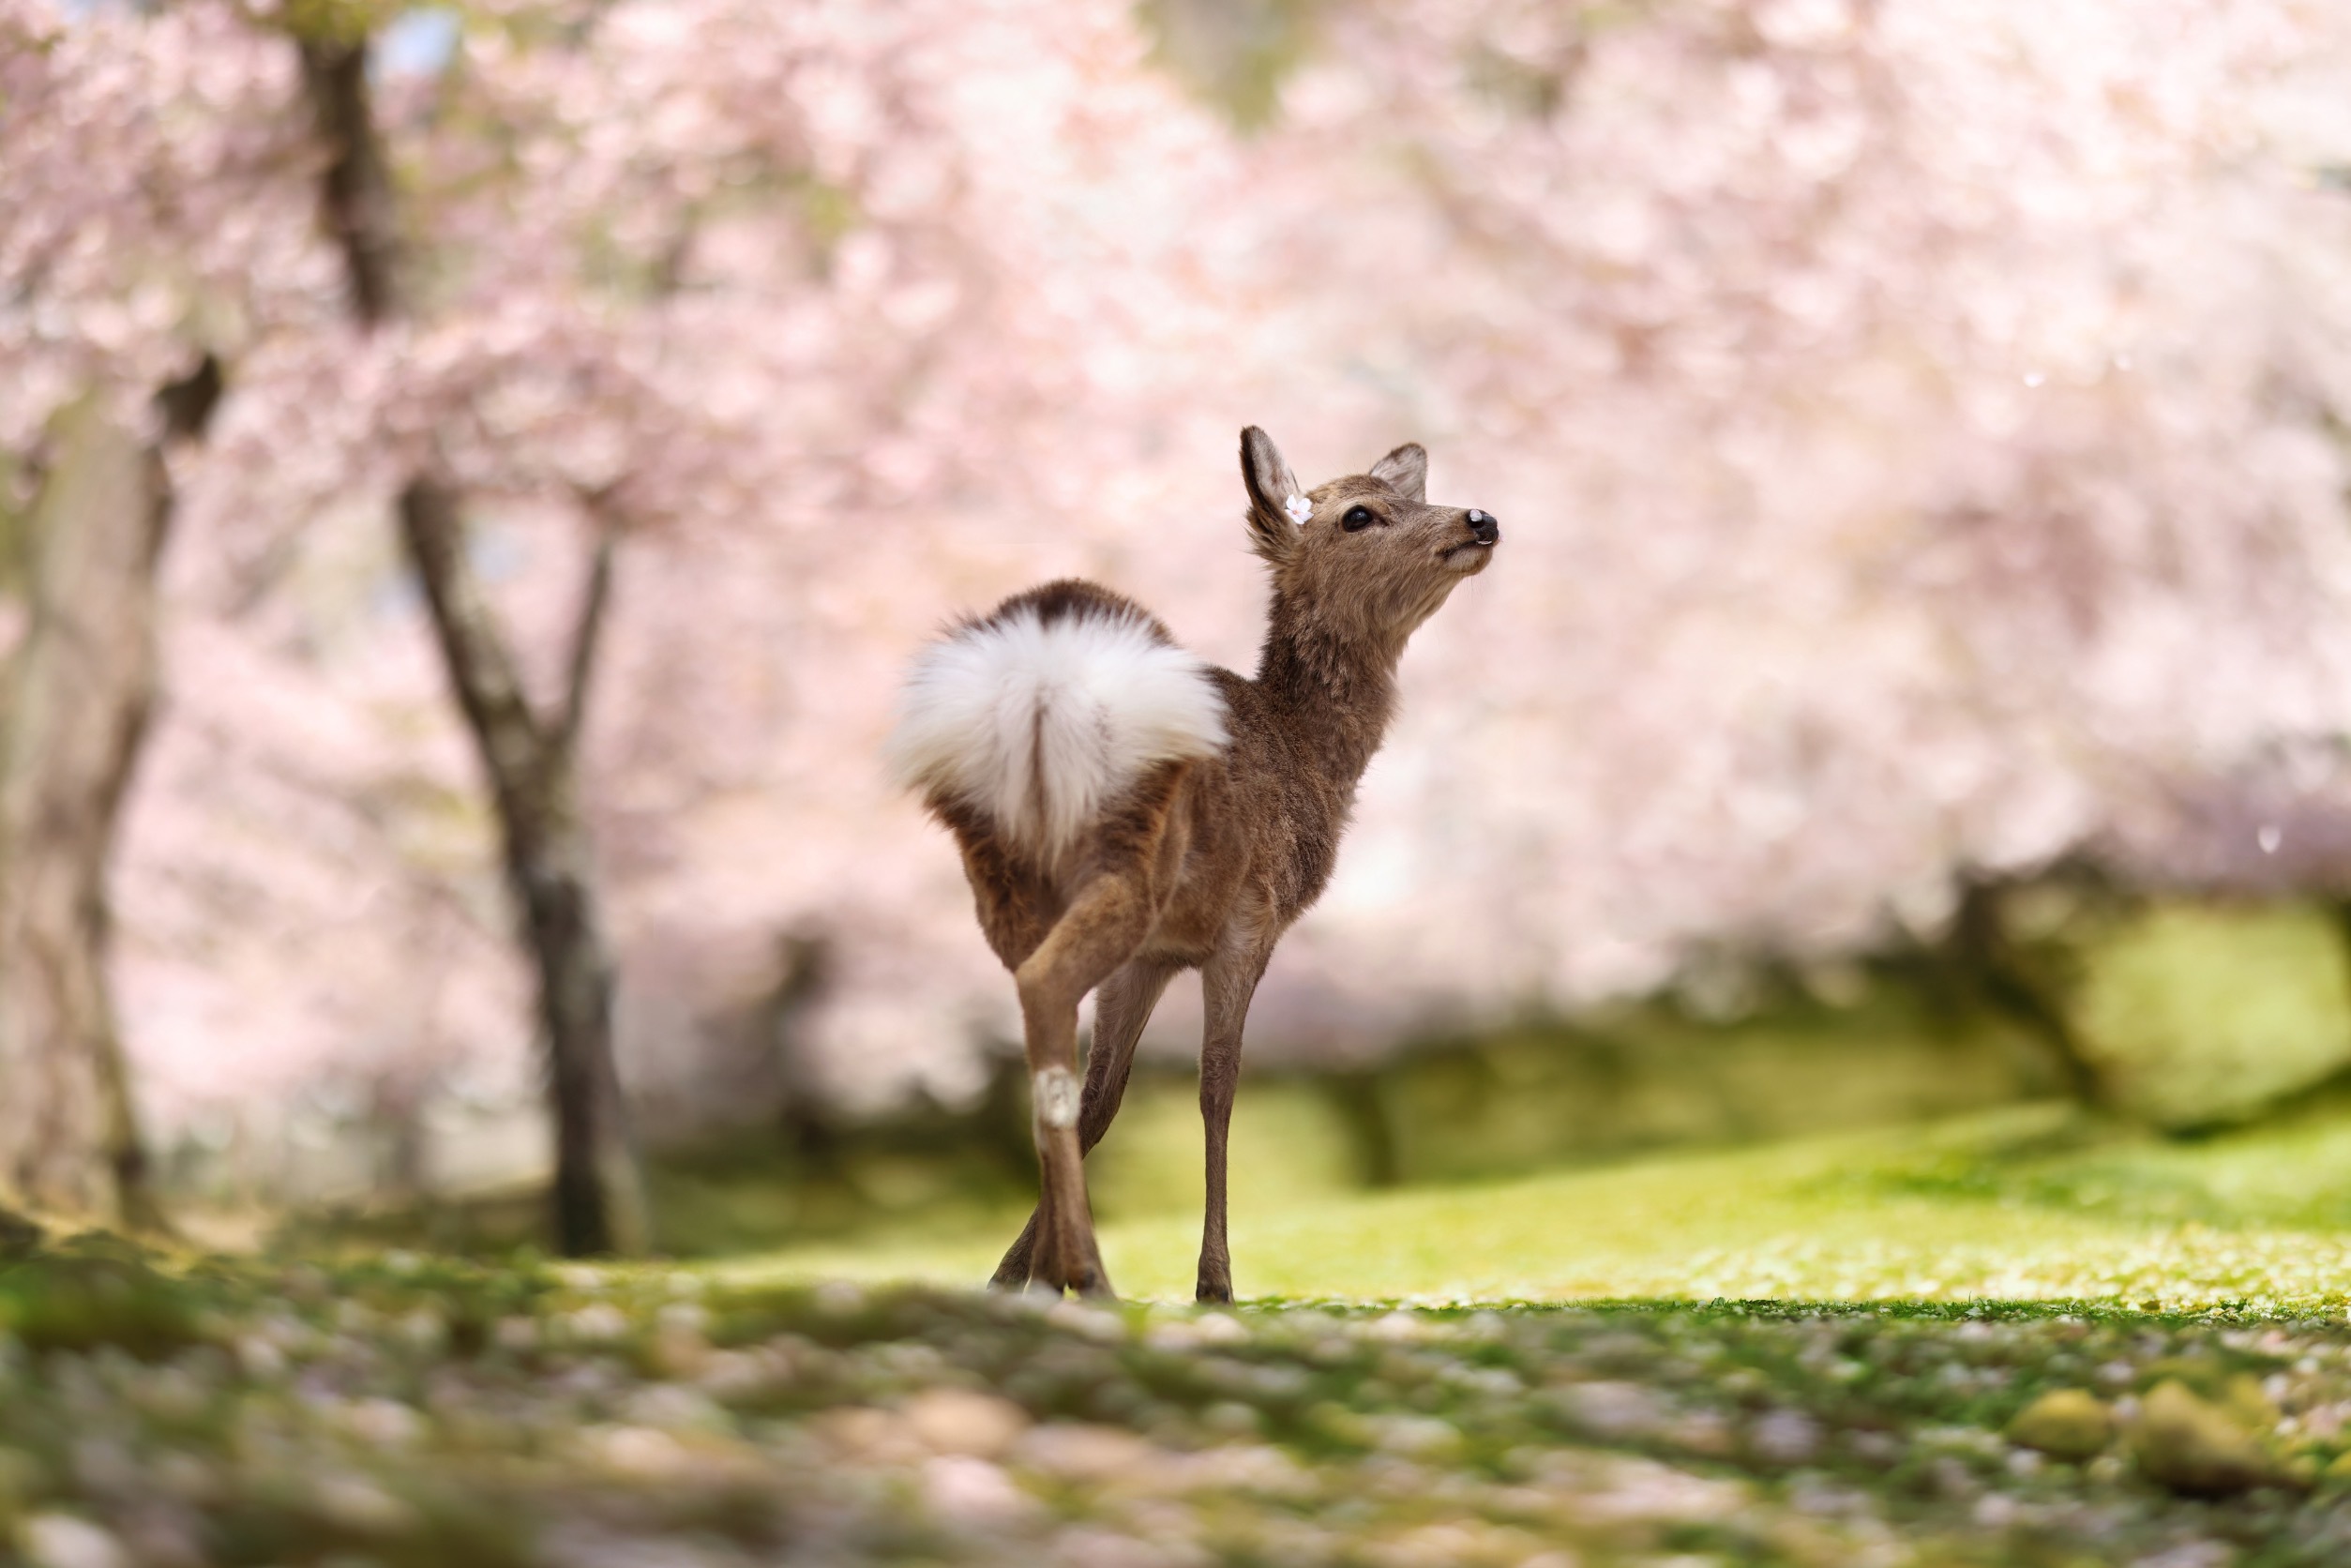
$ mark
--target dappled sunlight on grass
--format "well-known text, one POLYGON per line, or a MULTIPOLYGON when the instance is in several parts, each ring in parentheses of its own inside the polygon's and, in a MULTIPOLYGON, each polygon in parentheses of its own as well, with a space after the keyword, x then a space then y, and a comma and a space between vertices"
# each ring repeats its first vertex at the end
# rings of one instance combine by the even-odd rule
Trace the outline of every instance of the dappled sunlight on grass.
POLYGON ((1116 1306, 977 1290, 1017 1214, 961 1241, 905 1230, 858 1248, 794 1249, 695 1265, 490 1263, 389 1251, 296 1260, 191 1259, 87 1237, 0 1266, 0 1530, 43 1562, 80 1545, 131 1560, 602 1566, 613 1561, 1257 1564, 1634 1567, 1680 1560, 1819 1568, 2163 1561, 2319 1568, 2351 1553, 2351 1334, 2343 1312, 2351 1235, 2322 1204, 2351 1153, 2339 1110, 2187 1146, 2034 1107, 1960 1122, 1456 1187, 1243 1201, 1235 1242, 1247 1303, 1232 1313, 1188 1305, 1195 1222, 1163 1214, 1106 1226, 1110 1267, 1132 1299, 1116 1306))

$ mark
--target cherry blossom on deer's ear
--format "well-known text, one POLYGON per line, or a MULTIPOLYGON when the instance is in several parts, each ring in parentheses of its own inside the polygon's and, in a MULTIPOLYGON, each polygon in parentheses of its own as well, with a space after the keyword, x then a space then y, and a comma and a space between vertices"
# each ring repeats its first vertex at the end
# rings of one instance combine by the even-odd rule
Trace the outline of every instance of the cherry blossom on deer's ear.
POLYGON ((1387 483, 1406 500, 1415 503, 1424 502, 1428 455, 1418 443, 1408 443, 1394 449, 1371 467, 1368 475, 1387 483))
POLYGON ((1270 564, 1278 565, 1289 559, 1297 543, 1304 514, 1311 515, 1303 489, 1269 436, 1254 425, 1242 431, 1241 467, 1251 503, 1248 520, 1253 550, 1270 564))

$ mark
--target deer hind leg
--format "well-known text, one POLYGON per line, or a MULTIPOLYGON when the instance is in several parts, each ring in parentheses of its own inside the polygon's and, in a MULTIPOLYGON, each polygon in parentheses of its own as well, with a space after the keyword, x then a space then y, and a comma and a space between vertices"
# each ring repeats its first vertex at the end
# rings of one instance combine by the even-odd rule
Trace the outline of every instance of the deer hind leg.
POLYGON ((1153 914, 1146 883, 1138 873, 1103 873, 1084 883, 1037 949, 1017 969, 1016 978, 1024 1018, 1026 1053, 1032 1082, 1032 1123, 1042 1176, 1037 1235, 1030 1278, 1034 1284, 1105 1296, 1112 1293, 1096 1248, 1086 1197, 1078 1133, 1080 1093, 1075 1071, 1077 1011, 1081 998, 1129 959, 1149 934, 1153 914))
POLYGON ((1206 1019, 1202 1049, 1199 1097, 1205 1133, 1206 1204, 1195 1297, 1200 1302, 1228 1303, 1233 1299, 1227 1226, 1227 1171, 1229 1124, 1239 1075, 1244 1021, 1254 992, 1271 956, 1271 941, 1255 940, 1219 951, 1202 969, 1206 1019))
MULTIPOLYGON (((1112 973, 1099 988, 1093 1043, 1087 1054, 1086 1074, 1078 1128, 1080 1161, 1100 1141, 1122 1104, 1138 1039, 1157 1002, 1175 972, 1175 967, 1135 959, 1112 973)), ((1033 1212, 989 1282, 993 1289, 1017 1289, 1029 1281, 1042 1209, 1033 1212)))

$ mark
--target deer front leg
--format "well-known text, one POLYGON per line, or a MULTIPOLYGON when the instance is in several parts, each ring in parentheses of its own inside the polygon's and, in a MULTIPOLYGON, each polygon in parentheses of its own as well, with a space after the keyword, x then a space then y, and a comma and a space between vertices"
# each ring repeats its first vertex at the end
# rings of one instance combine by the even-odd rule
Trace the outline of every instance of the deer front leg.
POLYGON ((1229 1303, 1233 1298, 1227 1229, 1228 1130, 1240 1067, 1243 1027, 1249 1004, 1271 954, 1272 941, 1258 940, 1220 952, 1202 968, 1206 1020, 1202 1050, 1199 1098, 1204 1125, 1206 1152, 1206 1209, 1196 1290, 1199 1302, 1229 1303))
MULTIPOLYGON (((1099 987, 1093 1040, 1087 1056, 1085 1082, 1078 1118, 1078 1144, 1081 1160, 1101 1140, 1121 1105, 1139 1037, 1155 1004, 1175 972, 1174 967, 1135 960, 1117 971, 1099 987)), ((1034 1211, 990 1280, 991 1289, 1017 1289, 1029 1281, 1041 1212, 1034 1211)))
POLYGON ((1081 998, 1133 955, 1149 932, 1150 912, 1143 887, 1138 878, 1107 873, 1092 880, 1078 893, 1038 948, 1016 972, 1032 1092, 1032 1127, 1041 1168, 1039 1219, 1030 1280, 1052 1289, 1073 1289, 1090 1296, 1112 1294, 1097 1252, 1086 1196, 1078 1135, 1080 1091, 1075 1071, 1077 1010, 1081 998))

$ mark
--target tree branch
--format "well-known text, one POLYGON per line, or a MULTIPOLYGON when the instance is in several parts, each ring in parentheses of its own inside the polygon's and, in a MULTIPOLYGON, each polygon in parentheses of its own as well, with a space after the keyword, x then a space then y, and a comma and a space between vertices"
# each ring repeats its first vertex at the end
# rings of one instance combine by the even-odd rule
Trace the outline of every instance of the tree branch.
POLYGON ((439 480, 420 475, 404 487, 398 501, 401 526, 428 600, 457 697, 487 753, 494 787, 503 792, 539 776, 548 736, 529 703, 514 659, 464 557, 462 523, 455 495, 439 480))
POLYGON ((298 42, 305 83, 322 136, 332 155, 323 180, 323 204, 328 226, 344 255, 355 311, 364 325, 373 328, 398 312, 400 244, 392 182, 374 124, 366 71, 367 42, 305 38, 298 42))
POLYGON ((583 723, 595 660, 600 647, 611 586, 616 533, 603 514, 601 502, 592 498, 589 504, 596 521, 597 535, 588 577, 572 634, 562 709, 551 738, 553 746, 567 754, 573 750, 583 723))

